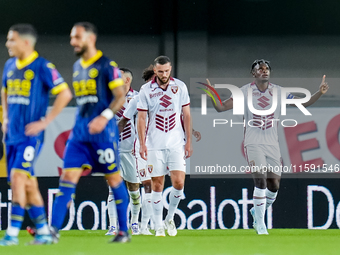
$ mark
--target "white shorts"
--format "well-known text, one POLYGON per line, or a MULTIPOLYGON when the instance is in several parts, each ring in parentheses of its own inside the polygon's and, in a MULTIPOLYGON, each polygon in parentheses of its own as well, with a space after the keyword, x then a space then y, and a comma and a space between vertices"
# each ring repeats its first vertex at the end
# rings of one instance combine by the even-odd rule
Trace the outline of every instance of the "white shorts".
POLYGON ((148 151, 148 160, 147 160, 149 172, 151 177, 155 177, 162 176, 166 175, 169 171, 179 170, 180 171, 186 172, 186 166, 185 157, 184 146, 176 149, 168 149, 162 150, 148 151))
POLYGON ((143 182, 144 181, 151 180, 150 172, 148 172, 152 169, 147 165, 147 161, 146 161, 139 156, 137 156, 136 159, 136 168, 138 172, 140 180, 143 182))
POLYGON ((264 173, 265 171, 274 173, 275 174, 281 176, 282 168, 282 160, 279 146, 273 145, 255 145, 251 144, 244 147, 245 154, 248 164, 251 169, 252 173, 257 172, 264 173))
POLYGON ((138 183, 140 182, 136 168, 136 162, 135 158, 131 152, 120 152, 120 165, 121 175, 124 180, 131 183, 138 183))

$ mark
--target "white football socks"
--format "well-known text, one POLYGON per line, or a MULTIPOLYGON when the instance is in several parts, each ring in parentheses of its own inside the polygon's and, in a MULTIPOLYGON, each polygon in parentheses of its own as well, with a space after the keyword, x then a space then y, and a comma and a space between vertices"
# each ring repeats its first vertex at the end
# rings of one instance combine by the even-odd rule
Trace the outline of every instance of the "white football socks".
POLYGON ((155 231, 156 230, 163 227, 162 219, 163 215, 163 207, 162 196, 162 192, 158 192, 152 191, 151 196, 152 205, 154 218, 155 227, 155 231))
POLYGON ((113 227, 117 228, 117 216, 116 205, 113 194, 110 188, 108 189, 110 189, 108 198, 107 202, 108 210, 109 220, 110 226, 115 226, 113 227))
POLYGON ((145 229, 146 228, 153 210, 152 208, 151 197, 151 193, 145 193, 142 204, 142 214, 141 225, 141 229, 145 229))
POLYGON ((254 188, 253 197, 254 197, 253 200, 255 212, 256 221, 258 225, 265 225, 264 217, 266 208, 266 190, 264 189, 260 189, 256 187, 254 188), (254 198, 257 197, 259 198, 254 198))
POLYGON ((173 219, 174 215, 180 201, 183 194, 183 189, 179 190, 178 190, 173 187, 169 195, 169 206, 168 213, 166 217, 166 220, 170 220, 173 219))
POLYGON ((271 190, 266 189, 266 209, 272 205, 276 199, 278 191, 277 193, 277 191, 275 192, 269 191, 271 190))
POLYGON ((141 198, 139 189, 136 191, 128 191, 130 196, 131 212, 132 217, 131 218, 131 224, 136 223, 138 223, 138 219, 141 205, 141 198))

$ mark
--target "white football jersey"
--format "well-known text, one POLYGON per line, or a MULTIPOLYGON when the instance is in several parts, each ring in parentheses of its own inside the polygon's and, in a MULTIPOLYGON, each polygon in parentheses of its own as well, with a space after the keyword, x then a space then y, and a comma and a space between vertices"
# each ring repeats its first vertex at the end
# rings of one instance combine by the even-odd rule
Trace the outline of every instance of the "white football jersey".
MULTIPOLYGON (((119 143, 119 151, 122 152, 130 152, 132 151, 135 138, 135 119, 130 119, 132 120, 128 121, 124 129, 120 134, 119 143)), ((138 95, 138 91, 136 91, 131 88, 130 89, 126 95, 125 102, 123 106, 115 115, 116 120, 118 125, 119 121, 123 118, 123 114, 128 105, 130 101, 134 96, 138 95)))
MULTIPOLYGON (((245 123, 244 142, 244 146, 251 144, 257 144, 278 145, 278 119, 280 119, 281 111, 281 87, 277 85, 269 83, 268 87, 264 92, 260 91, 254 82, 243 86, 241 89, 244 95, 245 103, 245 110, 244 119, 245 123), (267 115, 258 115, 254 114, 249 110, 248 103, 248 88, 252 88, 252 97, 253 107, 257 110, 267 110, 271 108, 273 101, 273 89, 276 88, 277 90, 277 107, 275 111, 271 114, 267 115)), ((290 94, 286 97, 290 99, 294 96, 290 94)))
POLYGON ((139 94, 138 111, 148 111, 149 119, 146 134, 146 145, 149 150, 157 150, 177 148, 185 144, 185 136, 181 121, 182 107, 190 104, 190 100, 187 87, 183 82, 177 79, 171 78, 169 84, 164 91, 157 83, 155 79, 143 85, 139 94))
MULTIPOLYGON (((131 99, 127 107, 124 112, 123 117, 130 120, 133 119, 135 119, 135 125, 136 133, 134 145, 134 149, 135 153, 139 153, 139 148, 140 146, 138 136, 138 114, 137 105, 139 101, 139 95, 137 95, 131 99)), ((146 121, 146 128, 148 124, 148 116, 147 114, 146 121)))

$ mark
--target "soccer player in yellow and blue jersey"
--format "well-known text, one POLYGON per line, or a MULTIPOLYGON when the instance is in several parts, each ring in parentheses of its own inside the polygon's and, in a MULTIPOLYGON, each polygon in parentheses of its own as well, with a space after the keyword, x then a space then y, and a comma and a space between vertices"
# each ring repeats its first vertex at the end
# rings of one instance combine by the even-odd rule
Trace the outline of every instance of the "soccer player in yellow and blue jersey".
POLYGON ((8 179, 11 185, 12 193, 12 207, 10 223, 5 236, 0 242, 0 246, 18 245, 17 237, 24 218, 25 208, 27 209, 30 217, 37 229, 37 233, 32 244, 52 244, 52 237, 46 222, 44 205, 39 189, 33 166, 43 144, 44 130, 51 121, 56 117, 72 98, 72 93, 53 64, 38 55, 34 49, 37 38, 37 32, 31 24, 19 24, 11 27, 8 33, 6 45, 11 58, 6 62, 3 73, 1 95, 3 111, 3 122, 2 126, 6 148, 8 179), (57 96, 50 112, 46 115, 49 99, 49 92, 57 96))
POLYGON ((67 210, 67 205, 71 200, 80 177, 84 168, 91 169, 94 171, 104 173, 107 181, 112 190, 116 203, 119 225, 119 232, 111 242, 126 242, 130 241, 130 237, 127 231, 127 208, 129 200, 126 187, 118 171, 119 163, 118 146, 119 132, 113 115, 122 107, 125 101, 125 95, 123 87, 124 83, 119 70, 115 62, 104 56, 101 51, 96 49, 97 30, 93 24, 86 22, 75 23, 71 31, 70 43, 74 48, 75 55, 82 57, 73 65, 73 86, 75 93, 78 107, 75 124, 66 147, 64 158, 64 169, 60 181, 59 187, 60 191, 57 195, 53 208, 52 217, 52 232, 56 242, 59 238, 58 230, 62 227, 67 210))

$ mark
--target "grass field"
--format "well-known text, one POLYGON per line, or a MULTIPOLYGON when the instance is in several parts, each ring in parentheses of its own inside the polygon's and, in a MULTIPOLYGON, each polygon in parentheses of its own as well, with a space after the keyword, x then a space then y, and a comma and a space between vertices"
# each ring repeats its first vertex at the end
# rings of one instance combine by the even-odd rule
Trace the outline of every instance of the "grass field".
MULTIPOLYGON (((228 254, 262 255, 260 254, 272 255, 307 254, 309 255, 340 254, 340 230, 316 230, 294 229, 277 229, 269 230, 269 236, 259 236, 255 234, 254 230, 181 230, 176 237, 133 236, 131 243, 124 244, 108 243, 111 238, 104 235, 106 231, 92 231, 86 230, 82 231, 74 230, 61 232, 61 239, 58 244, 45 246, 27 246, 24 244, 33 239, 24 231, 20 231, 20 246, 0 247, 0 254, 8 255, 12 254, 29 255, 27 254, 42 255, 87 255, 91 254, 102 255, 110 254, 125 255, 134 255, 141 254, 145 255, 158 254, 174 254, 178 255, 187 254, 228 254)), ((0 231, 1 238, 5 233, 0 231)))

